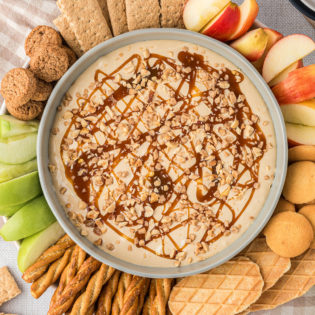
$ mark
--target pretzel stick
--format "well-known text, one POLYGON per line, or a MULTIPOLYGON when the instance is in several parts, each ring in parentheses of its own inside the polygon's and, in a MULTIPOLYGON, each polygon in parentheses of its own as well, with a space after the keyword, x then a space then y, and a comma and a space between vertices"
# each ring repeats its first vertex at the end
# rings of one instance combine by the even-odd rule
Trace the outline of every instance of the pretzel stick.
POLYGON ((70 315, 85 315, 90 307, 94 304, 98 297, 104 284, 107 283, 115 271, 115 269, 104 264, 102 264, 100 269, 90 278, 89 282, 85 291, 76 301, 71 311, 70 315))
POLYGON ((70 258, 73 251, 74 247, 70 247, 70 248, 66 250, 65 254, 60 258, 50 265, 48 271, 35 281, 31 286, 31 293, 33 297, 37 299, 38 298, 44 293, 49 286, 57 281, 60 276, 60 275, 65 268, 70 258))
POLYGON ((156 279, 152 279, 151 282, 148 296, 144 304, 142 315, 151 315, 152 307, 154 300, 156 296, 156 279))
POLYGON ((38 258, 36 262, 27 269, 22 276, 25 281, 30 283, 33 282, 41 276, 45 272, 49 265, 51 263, 60 258, 64 254, 67 249, 75 244, 68 235, 64 235, 57 243, 49 248, 38 258))
POLYGON ((153 302, 151 312, 152 315, 166 315, 166 308, 172 286, 172 279, 157 279, 156 282, 156 296, 153 302))
MULTIPOLYGON (((143 304, 141 305, 141 291, 144 291, 148 286, 150 280, 149 279, 136 276, 134 276, 124 295, 123 301, 123 305, 121 310, 120 315, 132 315, 139 314, 142 308, 143 304)), ((144 296, 143 299, 144 301, 144 296)))
POLYGON ((111 314, 112 302, 113 297, 115 294, 117 290, 120 274, 120 273, 117 269, 111 278, 106 285, 102 289, 98 302, 97 310, 96 311, 96 315, 109 315, 111 314))
POLYGON ((78 292, 85 286, 89 279, 92 273, 100 267, 101 263, 93 258, 94 257, 89 257, 81 266, 76 276, 67 284, 62 293, 58 299, 50 308, 48 312, 49 315, 60 315, 67 311, 71 306, 78 292))
POLYGON ((86 257, 86 253, 77 245, 75 247, 69 263, 64 270, 61 276, 58 287, 55 291, 50 303, 51 307, 58 299, 62 293, 67 284, 74 278, 77 272, 83 263, 86 257))
POLYGON ((144 285, 143 288, 140 293, 138 307, 137 314, 139 315, 143 312, 142 311, 144 305, 144 301, 147 294, 148 290, 150 286, 151 279, 147 278, 145 278, 146 280, 144 285))
POLYGON ((132 275, 126 273, 122 273, 122 274, 119 280, 116 294, 115 295, 112 306, 112 315, 119 315, 123 305, 123 300, 125 292, 129 286, 132 280, 132 275))

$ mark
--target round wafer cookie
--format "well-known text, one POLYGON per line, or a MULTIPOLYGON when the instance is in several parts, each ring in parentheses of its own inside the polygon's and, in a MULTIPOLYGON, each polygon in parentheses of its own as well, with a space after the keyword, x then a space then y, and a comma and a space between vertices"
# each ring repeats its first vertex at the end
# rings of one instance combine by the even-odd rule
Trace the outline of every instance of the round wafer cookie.
POLYGON ((243 257, 238 257, 220 266, 215 268, 204 274, 199 274, 185 278, 175 285, 172 290, 169 301, 169 307, 173 315, 198 314, 227 314, 231 315, 239 313, 243 311, 260 297, 264 284, 262 276, 258 265, 247 258, 243 257))
POLYGON ((31 98, 34 94, 36 90, 37 81, 34 75, 30 70, 22 68, 16 68, 10 70, 3 78, 1 82, 1 93, 5 100, 11 104, 11 107, 14 106, 16 107, 23 104, 27 103, 31 98))
POLYGON ((302 161, 291 164, 288 168, 287 175, 283 191, 284 198, 294 204, 300 204, 307 203, 315 199, 315 188, 314 190, 315 182, 315 163, 308 161, 302 161))
POLYGON ((309 145, 300 145, 298 146, 297 146, 290 148, 288 152, 288 156, 289 162, 302 161, 314 161, 315 163, 315 146, 309 145))
POLYGON ((35 75, 39 78, 47 82, 51 82, 60 79, 67 70, 69 65, 69 60, 67 52, 63 48, 56 46, 44 46, 37 49, 35 53, 31 57, 30 64, 30 68, 35 75))
POLYGON ((286 211, 287 212, 282 212, 271 218, 271 219, 266 227, 263 232, 266 237, 266 241, 269 247, 276 253, 280 256, 285 257, 295 257, 302 254, 304 252, 309 248, 313 239, 313 229, 311 225, 307 219, 302 215, 296 212, 286 211))
POLYGON ((24 45, 26 55, 31 56, 35 53, 38 48, 42 46, 51 45, 61 46, 62 44, 62 39, 61 37, 56 30, 48 26, 44 25, 39 25, 32 30, 27 37, 25 41, 25 47, 24 45))

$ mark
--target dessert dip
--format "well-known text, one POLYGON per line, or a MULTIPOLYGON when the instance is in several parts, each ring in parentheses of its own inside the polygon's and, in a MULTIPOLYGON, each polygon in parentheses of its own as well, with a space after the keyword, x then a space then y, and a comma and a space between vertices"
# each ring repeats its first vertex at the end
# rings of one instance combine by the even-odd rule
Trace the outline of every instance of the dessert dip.
POLYGON ((162 267, 185 265, 205 259, 223 250, 245 232, 261 210, 269 193, 274 177, 276 154, 274 129, 268 109, 259 93, 247 77, 233 64, 221 56, 205 48, 185 42, 161 40, 140 42, 118 49, 99 59, 84 72, 79 77, 68 91, 58 109, 50 138, 50 169, 57 195, 68 216, 84 236, 110 254, 123 260, 140 265, 162 267))

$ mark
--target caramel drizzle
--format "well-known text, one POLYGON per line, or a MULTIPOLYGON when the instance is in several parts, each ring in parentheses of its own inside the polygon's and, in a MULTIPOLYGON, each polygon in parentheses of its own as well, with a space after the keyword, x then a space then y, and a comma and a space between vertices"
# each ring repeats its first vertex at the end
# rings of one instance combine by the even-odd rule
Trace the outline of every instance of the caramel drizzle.
MULTIPOLYGON (((208 99, 210 90, 201 91, 196 88, 196 78, 199 70, 203 70, 211 75, 215 73, 219 74, 219 80, 223 80, 227 73, 230 87, 237 97, 242 94, 239 84, 230 70, 225 68, 221 73, 204 62, 203 56, 182 51, 178 55, 178 59, 183 69, 189 67, 192 71, 188 73, 182 71, 173 59, 153 53, 146 59, 142 60, 140 55, 134 54, 108 75, 99 69, 95 73, 94 80, 98 84, 91 93, 77 98, 78 109, 74 115, 63 137, 60 148, 60 152, 67 177, 79 198, 88 204, 90 208, 99 210, 99 200, 105 186, 98 188, 93 185, 92 179, 98 168, 93 164, 87 167, 87 172, 83 175, 78 175, 82 165, 89 165, 92 159, 101 157, 105 153, 119 149, 119 153, 114 158, 106 170, 107 177, 113 175, 119 184, 120 180, 115 173, 115 169, 120 162, 125 159, 129 153, 138 158, 129 147, 132 143, 131 136, 138 128, 141 119, 135 124, 126 140, 118 141, 113 134, 109 133, 103 146, 98 143, 95 135, 99 130, 99 123, 104 120, 106 127, 115 124, 115 119, 106 119, 105 107, 109 107, 119 113, 122 121, 130 118, 133 113, 131 109, 132 105, 135 100, 142 103, 144 112, 153 98, 153 92, 148 103, 143 102, 140 97, 134 95, 129 102, 125 99, 129 94, 129 89, 121 84, 115 90, 110 83, 116 74, 129 64, 135 64, 135 74, 139 73, 141 62, 146 62, 146 69, 150 71, 149 79, 155 78, 160 79, 163 73, 163 65, 168 66, 181 74, 181 80, 176 90, 173 89, 176 101, 182 103, 178 115, 195 111, 192 101, 197 96, 201 97, 197 104, 203 103, 210 107, 212 111, 207 121, 200 121, 185 129, 179 127, 173 128, 182 130, 181 134, 171 140, 185 146, 181 141, 182 137, 190 134, 196 124, 198 128, 205 124, 210 124, 210 130, 206 131, 207 135, 215 135, 220 142, 220 138, 214 130, 216 125, 223 125, 237 119, 241 124, 253 114, 245 98, 242 106, 237 102, 234 113, 227 118, 221 119, 220 114, 220 108, 210 104, 208 99), (74 140, 79 143, 75 151, 76 158, 74 163, 65 163, 63 152, 72 127, 82 128, 77 122, 78 118, 85 118, 92 115, 98 119, 88 124, 88 135, 81 135, 74 140), (96 92, 101 92, 105 98, 104 102, 96 107, 93 113, 83 113, 96 92), (98 148, 83 152, 82 148, 85 141, 89 141, 93 136, 98 148), (126 104, 124 110, 120 110, 117 105, 120 100, 126 104), (112 89, 112 93, 108 96, 102 86, 112 89), (183 92, 185 83, 189 86, 187 94, 183 92), (114 145, 109 143, 110 139, 116 141, 114 145), (83 181, 84 176, 89 178, 83 181)), ((200 241, 210 244, 223 237, 223 231, 210 238, 206 233, 216 225, 225 225, 218 217, 225 206, 231 213, 232 218, 226 229, 230 229, 244 212, 252 199, 255 192, 255 185, 258 181, 260 161, 263 157, 266 149, 266 139, 258 123, 253 123, 255 131, 254 139, 245 139, 242 131, 240 135, 234 130, 230 129, 235 138, 234 142, 237 152, 234 157, 232 169, 237 170, 242 166, 242 170, 235 179, 233 187, 244 190, 250 190, 250 196, 241 210, 237 215, 225 198, 215 197, 217 182, 204 193, 198 184, 196 197, 199 202, 210 208, 218 205, 218 209, 212 220, 213 224, 208 227, 200 241), (255 159, 252 165, 248 165, 241 160, 242 148, 251 149, 258 146, 263 150, 263 155, 255 159), (249 174, 250 178, 245 184, 239 182, 244 174, 249 174)), ((135 238, 131 238, 120 231, 113 223, 119 214, 123 214, 126 210, 120 198, 116 202, 116 208, 114 213, 101 216, 105 224, 119 235, 139 247, 138 240, 144 240, 144 248, 154 254, 166 258, 170 258, 169 253, 164 252, 165 236, 172 242, 177 252, 181 252, 188 244, 181 246, 174 241, 170 234, 179 228, 187 225, 187 238, 189 238, 192 219, 189 215, 193 203, 188 200, 187 210, 189 214, 186 219, 175 225, 165 232, 161 221, 153 217, 142 216, 145 228, 148 228, 149 220, 153 219, 160 234, 152 235, 149 241, 145 241, 145 236, 136 231, 135 238), (159 253, 147 246, 152 240, 162 238, 163 251, 159 253)), ((177 205, 180 200, 180 193, 176 193, 174 188, 177 183, 182 183, 183 173, 173 182, 169 174, 172 166, 183 172, 187 171, 183 167, 168 157, 164 150, 167 146, 163 143, 158 148, 170 162, 169 168, 155 171, 153 178, 147 177, 152 183, 156 178, 162 182, 161 187, 166 184, 170 187, 168 191, 159 190, 159 193, 165 196, 166 202, 162 205, 157 202, 151 203, 147 200, 142 202, 144 206, 149 205, 155 210, 158 206, 163 206, 163 215, 169 215, 178 210, 177 205), (166 204, 174 194, 175 198, 167 209, 166 204)), ((139 198, 141 190, 138 184, 140 170, 147 161, 157 139, 160 127, 164 125, 168 118, 168 110, 161 119, 161 125, 153 129, 154 134, 146 153, 140 157, 143 166, 133 169, 133 176, 126 188, 125 194, 130 192, 135 199, 139 198)), ((197 172, 199 177, 198 181, 202 183, 203 171, 201 164, 203 157, 195 151, 194 145, 191 140, 189 153, 193 155, 196 161, 188 170, 193 173, 197 172)), ((221 160, 220 154, 226 152, 232 154, 230 145, 213 152, 216 162, 221 160)), ((140 145, 148 141, 149 131, 141 133, 137 140, 140 145)), ((135 220, 129 220, 127 226, 133 228, 139 225, 135 220)), ((158 96, 159 102, 164 105, 167 101, 158 96)), ((192 180, 188 179, 184 184, 188 188, 192 180)), ((211 170, 213 174, 217 174, 215 164, 211 170)), ((89 226, 95 226, 94 222, 84 222, 89 226)), ((217 87, 218 96, 223 92, 217 87)), ((209 139, 205 137, 203 147, 209 139)), ((242 81, 243 76, 238 73, 242 81)))

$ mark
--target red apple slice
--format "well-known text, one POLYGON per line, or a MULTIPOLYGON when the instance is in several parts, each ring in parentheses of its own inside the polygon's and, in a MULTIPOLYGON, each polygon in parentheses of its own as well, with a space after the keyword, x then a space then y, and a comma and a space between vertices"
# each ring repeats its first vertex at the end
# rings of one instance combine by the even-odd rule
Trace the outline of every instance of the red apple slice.
POLYGON ((295 70, 299 68, 303 67, 303 62, 302 60, 298 60, 287 68, 285 69, 280 73, 272 80, 269 83, 270 86, 272 87, 286 79, 291 71, 295 70))
POLYGON ((253 64, 257 70, 261 73, 262 71, 263 64, 266 56, 269 51, 274 44, 284 36, 280 33, 272 29, 268 28, 263 28, 263 30, 267 33, 268 37, 268 39, 266 47, 264 52, 261 58, 260 57, 257 61, 253 62, 253 64))
POLYGON ((315 127, 305 126, 296 124, 286 123, 286 128, 288 140, 290 146, 301 145, 315 145, 315 127))
POLYGON ((240 7, 240 19, 236 29, 232 35, 227 39, 230 40, 234 40, 238 38, 247 32, 250 28, 254 22, 258 14, 259 8, 258 4, 257 4, 256 0, 244 0, 240 7))
POLYGON ((202 28, 220 12, 231 1, 227 0, 188 0, 184 7, 183 16, 184 23, 187 29, 190 30, 199 32, 202 28))
POLYGON ((288 77, 283 81, 273 87, 272 90, 280 105, 281 104, 298 103, 315 97, 315 64, 297 69, 289 73, 288 77))
POLYGON ((295 104, 288 104, 280 106, 285 121, 289 123, 300 124, 302 125, 315 127, 315 99, 295 104))
POLYGON ((281 72, 295 62, 301 59, 315 50, 315 44, 313 40, 309 37, 305 35, 301 34, 294 34, 282 38, 271 48, 266 57, 263 67, 262 74, 265 80, 269 83, 273 79, 281 72))
POLYGON ((240 17, 240 10, 237 4, 230 2, 221 12, 204 27, 201 31, 201 33, 219 40, 223 41, 227 41, 228 39, 235 30, 238 24, 240 17))
POLYGON ((250 61, 255 61, 259 59, 263 54, 267 45, 268 37, 267 33, 261 28, 258 28, 247 33, 230 44, 230 46, 237 50, 238 51, 245 57, 250 61))

